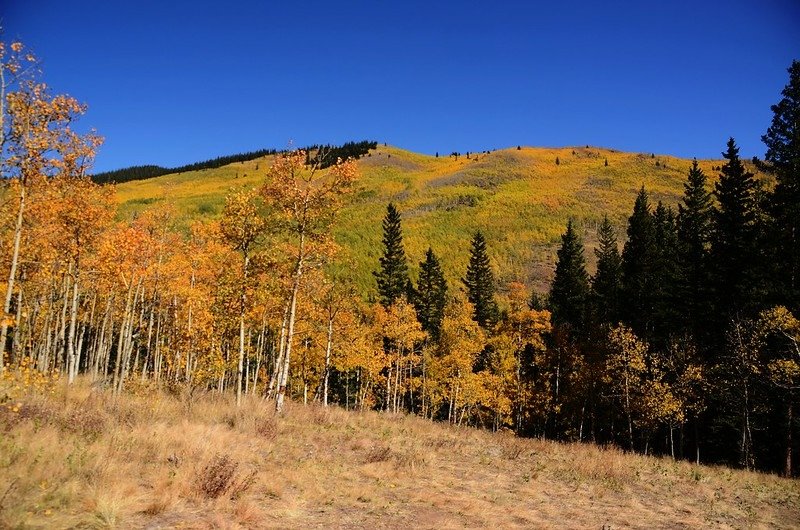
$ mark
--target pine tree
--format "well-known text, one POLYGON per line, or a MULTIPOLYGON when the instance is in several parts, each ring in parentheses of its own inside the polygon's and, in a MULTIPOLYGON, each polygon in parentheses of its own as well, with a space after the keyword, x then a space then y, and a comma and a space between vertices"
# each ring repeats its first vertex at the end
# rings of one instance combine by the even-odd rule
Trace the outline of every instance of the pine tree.
POLYGON ((653 214, 654 241, 657 254, 654 262, 653 275, 653 326, 654 332, 653 341, 665 345, 670 333, 678 332, 680 316, 677 305, 679 300, 678 289, 680 284, 679 241, 675 216, 672 209, 665 207, 660 200, 653 214))
POLYGON ((756 197, 757 185, 752 173, 747 171, 739 158, 739 150, 733 138, 730 138, 723 156, 728 161, 722 166, 720 176, 715 186, 715 195, 719 205, 714 211, 715 228, 712 241, 712 267, 716 276, 714 283, 718 307, 715 313, 726 321, 728 317, 753 305, 752 295, 757 261, 757 235, 756 228, 757 212, 756 197))
POLYGON ((554 279, 550 289, 549 300, 553 323, 569 325, 575 329, 581 329, 585 319, 589 292, 588 275, 585 268, 585 260, 581 241, 573 226, 572 220, 568 220, 566 231, 562 236, 562 244, 557 253, 558 257, 554 279))
POLYGON ((381 302, 385 307, 389 307, 399 298, 408 293, 409 280, 405 253, 402 238, 401 221, 400 214, 391 202, 387 208, 387 213, 383 221, 383 238, 384 252, 380 260, 380 270, 375 272, 381 302))
POLYGON ((679 258, 681 271, 680 308, 684 316, 683 319, 691 328, 696 340, 708 327, 704 325, 710 312, 708 297, 709 296, 710 274, 708 269, 709 249, 712 227, 713 206, 711 193, 707 189, 706 176, 694 160, 685 182, 682 202, 678 207, 678 234, 680 246, 679 258))
POLYGON ((598 323, 605 324, 605 323, 616 324, 619 319, 619 299, 621 288, 621 259, 618 248, 616 233, 610 221, 606 215, 598 229, 598 248, 594 251, 597 258, 597 270, 591 281, 594 311, 593 312, 598 323))
POLYGON ((789 82, 782 91, 783 99, 771 108, 774 115, 770 128, 761 138, 767 147, 765 159, 769 164, 766 168, 776 176, 776 186, 770 200, 774 222, 771 230, 775 248, 774 261, 777 268, 778 290, 782 299, 777 301, 788 305, 790 310, 796 313, 800 310, 800 61, 794 60, 789 69, 789 82))
POLYGON ((498 309, 494 297, 495 290, 493 273, 491 269, 486 247, 486 241, 482 233, 478 230, 472 238, 470 260, 463 282, 467 288, 469 301, 474 305, 474 320, 482 327, 487 329, 493 326, 498 316, 498 309))
POLYGON ((425 261, 420 263, 420 269, 419 278, 415 292, 414 303, 419 321, 424 331, 428 332, 433 339, 437 340, 439 336, 446 303, 447 284, 438 259, 430 247, 425 254, 425 261))
POLYGON ((623 318, 639 336, 647 337, 652 329, 652 320, 654 296, 653 272, 657 255, 654 230, 647 192, 643 186, 635 201, 633 212, 628 221, 627 235, 628 239, 624 246, 622 255, 623 299, 625 303, 622 308, 623 318))

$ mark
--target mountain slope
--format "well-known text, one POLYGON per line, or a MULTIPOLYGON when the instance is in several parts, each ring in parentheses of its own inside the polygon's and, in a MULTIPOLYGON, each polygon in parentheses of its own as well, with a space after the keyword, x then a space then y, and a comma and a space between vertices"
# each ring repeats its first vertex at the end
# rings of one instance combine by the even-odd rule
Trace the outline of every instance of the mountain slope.
MULTIPOLYGON (((381 221, 388 201, 394 201, 402 214, 405 243, 413 273, 429 244, 443 259, 443 267, 451 286, 459 283, 468 259, 468 242, 474 230, 484 230, 499 282, 522 281, 543 292, 551 279, 556 246, 568 218, 573 217, 587 244, 587 257, 591 267, 596 226, 606 212, 617 227, 620 243, 624 240, 625 224, 636 194, 643 184, 650 193, 653 204, 660 200, 673 206, 680 199, 683 183, 691 161, 670 156, 630 153, 592 147, 538 148, 514 148, 457 157, 423 155, 390 146, 380 146, 359 161, 360 189, 340 215, 334 233, 352 265, 356 283, 365 294, 373 288, 372 270, 377 266, 381 239, 381 221)), ((271 161, 268 157, 214 169, 171 175, 118 185, 121 217, 169 197, 185 220, 218 215, 230 189, 259 185, 271 161)), ((720 160, 702 160, 699 165, 712 178, 720 160)))

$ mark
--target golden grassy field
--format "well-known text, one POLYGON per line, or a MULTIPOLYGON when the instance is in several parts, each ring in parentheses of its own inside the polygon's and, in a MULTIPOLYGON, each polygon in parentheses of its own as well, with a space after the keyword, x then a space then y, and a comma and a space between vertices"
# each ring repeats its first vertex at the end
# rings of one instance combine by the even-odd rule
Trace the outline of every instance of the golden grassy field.
POLYGON ((271 405, 251 395, 239 410, 230 395, 172 393, 143 388, 117 397, 84 381, 73 387, 56 385, 52 393, 32 393, 0 408, 0 527, 8 528, 566 528, 791 528, 800 521, 800 482, 768 475, 623 453, 618 449, 516 438, 511 435, 432 423, 418 417, 290 404, 283 416, 276 416, 271 405))
MULTIPOLYGON (((376 269, 381 248, 381 223, 388 201, 395 201, 402 215, 406 248, 413 275, 429 244, 442 258, 442 266, 451 285, 459 285, 467 263, 470 237, 475 230, 484 230, 499 282, 520 281, 545 292, 554 268, 556 248, 568 218, 573 218, 587 242, 586 258, 592 268, 596 226, 606 212, 617 227, 621 243, 637 191, 645 184, 654 204, 659 200, 674 206, 679 200, 691 161, 663 155, 640 154, 593 147, 537 148, 507 149, 456 158, 422 155, 382 144, 359 161, 360 173, 359 189, 342 212, 334 230, 361 294, 367 294, 375 287, 371 272, 376 269)), ((181 221, 220 215, 225 195, 235 188, 258 186, 271 162, 268 157, 215 169, 166 176, 118 185, 121 218, 162 200, 175 204, 181 221)), ((699 163, 711 180, 715 179, 720 160, 704 160, 699 163)))

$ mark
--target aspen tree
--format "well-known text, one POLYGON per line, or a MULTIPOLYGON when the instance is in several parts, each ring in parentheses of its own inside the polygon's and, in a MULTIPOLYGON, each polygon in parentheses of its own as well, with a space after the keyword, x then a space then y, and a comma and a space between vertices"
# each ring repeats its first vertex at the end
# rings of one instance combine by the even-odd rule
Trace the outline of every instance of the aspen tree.
POLYGON ((239 351, 236 390, 236 400, 237 406, 241 406, 244 361, 245 355, 245 317, 248 307, 248 285, 251 261, 251 255, 253 248, 266 229, 266 222, 259 212, 255 192, 241 191, 227 197, 221 223, 221 232, 226 241, 237 251, 242 254, 241 275, 241 285, 239 291, 239 351))
POLYGON ((284 402, 294 341, 298 299, 306 268, 319 266, 329 246, 331 223, 341 205, 342 197, 351 190, 356 177, 356 168, 353 160, 343 161, 339 160, 323 172, 321 167, 324 157, 317 156, 311 165, 306 165, 306 152, 299 150, 277 157, 269 171, 261 193, 266 204, 274 209, 279 229, 288 236, 294 245, 292 256, 291 286, 282 332, 285 336, 278 358, 276 409, 281 412, 284 402))

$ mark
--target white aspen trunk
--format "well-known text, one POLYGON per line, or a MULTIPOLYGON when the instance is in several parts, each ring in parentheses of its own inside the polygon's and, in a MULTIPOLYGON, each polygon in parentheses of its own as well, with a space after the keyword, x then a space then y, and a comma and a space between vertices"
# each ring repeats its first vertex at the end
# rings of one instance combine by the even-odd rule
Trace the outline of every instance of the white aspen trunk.
POLYGON ((399 412, 401 406, 402 396, 402 387, 404 383, 403 378, 403 370, 401 361, 398 357, 396 372, 395 386, 394 393, 395 391, 394 404, 394 411, 395 413, 399 412))
MULTIPOLYGON (((134 377, 138 370, 141 349, 137 346, 134 358, 133 366, 130 372, 134 377)), ((145 310, 145 305, 143 301, 139 313, 139 317, 138 328, 143 329, 144 316, 145 310)), ((146 291, 147 290, 143 289, 141 298, 144 300, 146 291)))
POLYGON ((324 372, 323 389, 323 404, 326 408, 328 405, 329 377, 330 371, 330 364, 332 347, 333 327, 333 317, 329 315, 328 323, 326 347, 324 372))
POLYGON ((73 269, 72 284, 72 291, 69 328, 67 339, 67 356, 69 360, 68 377, 68 384, 72 384, 77 374, 78 366, 78 355, 76 349, 76 328, 79 290, 78 283, 78 265, 76 261, 73 269))
POLYGON ((284 309, 284 314, 281 327, 280 340, 276 358, 274 362, 273 371, 272 375, 270 379, 267 394, 267 398, 270 399, 276 397, 277 389, 283 363, 289 316, 290 302, 287 303, 284 309))
POLYGON ((69 281, 68 283, 69 274, 64 275, 63 288, 63 304, 58 329, 58 335, 56 345, 57 365, 59 369, 66 368, 68 369, 67 356, 66 334, 67 318, 67 310, 69 306, 69 281))
POLYGON ((121 375, 121 368, 123 361, 124 344, 125 336, 125 332, 127 325, 127 321, 131 306, 133 286, 131 282, 128 289, 128 293, 126 299, 126 303, 120 326, 119 334, 117 344, 117 352, 114 373, 114 380, 113 382, 115 390, 121 389, 121 385, 120 381, 121 375))
POLYGON ((276 411, 282 412, 288 378, 294 334, 294 327, 296 315, 297 300, 299 292, 303 270, 305 252, 304 254, 305 234, 301 232, 297 264, 295 270, 295 276, 291 296, 285 352, 276 401, 276 411))
POLYGON ((129 363, 134 341, 132 335, 135 316, 135 309, 138 302, 143 279, 140 279, 136 287, 132 303, 130 306, 126 306, 126 311, 121 328, 121 349, 118 353, 119 367, 119 377, 117 383, 117 394, 123 390, 124 381, 127 376, 129 363))
POLYGON ((93 381, 97 379, 100 362, 105 343, 105 338, 107 331, 107 327, 110 316, 111 306, 113 295, 108 298, 107 304, 99 334, 96 340, 95 351, 93 355, 91 377, 93 381))
POLYGON ((388 371, 386 379, 386 386, 385 411, 387 412, 390 410, 392 393, 391 391, 392 387, 393 367, 393 362, 389 362, 388 371))
POLYGON ((154 376, 156 383, 160 382, 161 371, 162 367, 163 357, 161 351, 161 312, 159 311, 157 318, 155 339, 154 366, 154 376))
POLYGON ((103 357, 102 355, 103 367, 102 376, 104 379, 108 378, 111 353, 111 349, 113 344, 114 318, 113 312, 111 313, 109 319, 108 333, 107 334, 106 339, 103 345, 103 357))
POLYGON ((242 394, 242 389, 243 369, 245 353, 245 322, 246 300, 246 288, 247 274, 249 258, 245 251, 243 262, 243 282, 242 291, 240 295, 239 350, 239 354, 237 374, 237 380, 236 403, 237 407, 241 406, 242 394))
MULTIPOLYGON (((0 324, 0 372, 3 369, 5 356, 9 314, 19 257, 19 252, 25 206, 25 196, 26 188, 24 180, 20 180, 20 196, 15 229, 11 263, 6 289, 6 295, 4 301, 4 310, 2 320, 0 324)), ((0 130, 4 129, 0 126, 0 130)))
MULTIPOLYGON (((22 309, 22 302, 23 296, 21 285, 17 294, 16 309, 14 335, 12 341, 12 353, 15 358, 19 358, 20 352, 21 321, 22 309)), ((24 272, 23 277, 20 281, 24 281, 24 272)), ((2 363, 0 363, 0 370, 2 367, 2 363)))
POLYGON ((145 381, 150 357, 151 357, 152 347, 152 341, 154 322, 155 300, 151 303, 148 321, 147 339, 146 346, 146 354, 143 363, 141 374, 141 381, 145 381))

